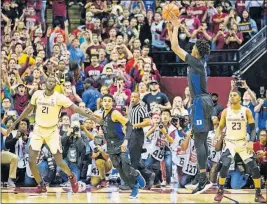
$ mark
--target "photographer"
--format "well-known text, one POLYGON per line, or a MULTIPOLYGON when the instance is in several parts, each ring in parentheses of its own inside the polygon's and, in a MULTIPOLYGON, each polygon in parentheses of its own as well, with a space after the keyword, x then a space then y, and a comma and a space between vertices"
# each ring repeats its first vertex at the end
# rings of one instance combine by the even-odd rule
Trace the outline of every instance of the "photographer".
MULTIPOLYGON (((160 176, 160 168, 161 170, 160 163, 161 161, 165 160, 167 168, 167 181, 168 185, 170 182, 171 174, 172 174, 171 167, 172 162, 170 149, 169 148, 169 144, 173 143, 173 138, 168 134, 167 129, 166 129, 161 121, 161 116, 158 114, 154 114, 152 117, 153 124, 150 129, 145 135, 150 141, 150 147, 148 148, 149 156, 145 161, 145 166, 148 168, 152 168, 156 175, 156 179, 155 180, 156 182, 160 180, 162 180, 160 176)), ((166 116, 169 112, 169 116, 170 114, 169 110, 166 116)))
MULTIPOLYGON (((48 185, 53 181, 54 181, 56 174, 56 166, 55 161, 51 152, 48 146, 47 145, 43 145, 41 150, 38 155, 37 162, 39 171, 42 178, 44 182, 48 185)), ((24 184, 27 186, 36 186, 36 182, 32 174, 30 167, 28 163, 28 146, 30 139, 31 138, 29 138, 27 146, 26 155, 26 170, 24 184)))
MULTIPOLYGON (((69 169, 75 174, 78 182, 80 179, 80 172, 82 161, 84 157, 86 149, 85 144, 82 138, 81 137, 80 122, 78 121, 71 121, 71 126, 66 134, 62 136, 61 140, 62 144, 63 152, 63 157, 64 161, 68 164, 69 169)), ((63 182, 67 182, 68 181, 68 177, 64 172, 59 169, 57 170, 59 174, 63 181, 63 182)))
POLYGON ((27 164, 26 157, 26 148, 28 140, 29 135, 28 132, 30 124, 29 120, 26 118, 19 122, 16 127, 5 140, 5 145, 8 150, 12 153, 16 154, 17 155, 19 159, 18 164, 17 175, 17 179, 16 183, 19 184, 23 184, 24 182, 25 173, 26 169, 26 162, 27 164))
POLYGON ((107 181, 105 180, 105 176, 112 168, 112 163, 110 159, 109 160, 109 156, 106 152, 107 150, 107 146, 104 137, 102 129, 100 128, 98 133, 90 143, 91 149, 93 153, 92 154, 92 158, 91 177, 91 185, 95 186, 99 185, 102 187, 107 187, 107 181))
POLYGON ((174 142, 171 145, 172 155, 173 167, 176 168, 172 170, 174 173, 175 174, 173 179, 176 179, 175 182, 180 182, 180 186, 182 187, 185 185, 181 184, 188 179, 187 178, 183 178, 182 169, 185 161, 188 156, 188 155, 187 151, 182 150, 181 145, 184 140, 185 140, 186 134, 186 133, 188 130, 189 117, 187 116, 182 116, 176 115, 175 117, 174 115, 171 121, 171 124, 176 127, 176 129, 174 133, 175 134, 174 138, 174 142))

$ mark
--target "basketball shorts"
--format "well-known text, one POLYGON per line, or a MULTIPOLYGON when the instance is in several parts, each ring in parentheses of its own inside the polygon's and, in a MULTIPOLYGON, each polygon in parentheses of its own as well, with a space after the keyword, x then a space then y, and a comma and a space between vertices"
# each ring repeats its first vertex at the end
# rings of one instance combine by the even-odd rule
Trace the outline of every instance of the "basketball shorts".
POLYGON ((242 140, 229 140, 225 139, 225 141, 222 152, 224 153, 227 149, 228 149, 232 157, 234 158, 234 157, 237 152, 243 161, 244 161, 249 158, 253 157, 253 153, 248 153, 246 147, 247 143, 246 139, 242 140))
POLYGON ((46 143, 48 146, 52 154, 56 154, 58 150, 61 154, 62 153, 62 149, 60 137, 58 128, 56 126, 49 128, 43 127, 36 125, 35 124, 32 136, 30 141, 30 145, 33 151, 40 151, 42 147, 42 145, 46 143))
POLYGON ((198 97, 193 100, 193 105, 191 115, 191 121, 193 132, 193 133, 204 132, 209 132, 211 129, 212 131, 212 120, 211 120, 213 112, 213 102, 210 96, 208 95, 204 95, 198 97))

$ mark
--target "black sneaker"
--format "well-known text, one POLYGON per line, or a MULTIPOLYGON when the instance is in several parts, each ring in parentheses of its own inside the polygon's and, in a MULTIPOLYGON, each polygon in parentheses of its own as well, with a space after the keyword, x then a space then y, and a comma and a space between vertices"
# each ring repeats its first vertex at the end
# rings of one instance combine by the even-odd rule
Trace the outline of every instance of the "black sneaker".
POLYGON ((131 188, 127 185, 120 185, 119 188, 121 190, 131 190, 131 188))
POLYGON ((197 174, 193 180, 189 183, 185 185, 185 188, 191 190, 197 189, 195 188, 198 186, 199 182, 199 174, 197 174))
POLYGON ((148 183, 146 187, 147 190, 150 190, 154 184, 155 176, 156 176, 154 172, 152 172, 151 176, 149 178, 148 183))
POLYGON ((195 190, 192 191, 192 194, 200 194, 204 192, 210 188, 211 188, 213 184, 207 179, 203 181, 200 181, 198 185, 195 190))

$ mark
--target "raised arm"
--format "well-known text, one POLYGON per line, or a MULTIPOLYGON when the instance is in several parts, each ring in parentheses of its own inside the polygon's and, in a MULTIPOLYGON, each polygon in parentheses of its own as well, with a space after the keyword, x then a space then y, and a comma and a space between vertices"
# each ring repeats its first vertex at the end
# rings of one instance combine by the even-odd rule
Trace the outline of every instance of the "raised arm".
POLYGON ((179 46, 178 39, 178 30, 180 26, 181 21, 176 17, 173 15, 172 14, 171 22, 173 26, 173 30, 171 33, 171 26, 169 25, 167 26, 168 32, 170 39, 171 44, 171 48, 177 56, 178 55, 184 62, 185 60, 185 58, 188 53, 179 46))

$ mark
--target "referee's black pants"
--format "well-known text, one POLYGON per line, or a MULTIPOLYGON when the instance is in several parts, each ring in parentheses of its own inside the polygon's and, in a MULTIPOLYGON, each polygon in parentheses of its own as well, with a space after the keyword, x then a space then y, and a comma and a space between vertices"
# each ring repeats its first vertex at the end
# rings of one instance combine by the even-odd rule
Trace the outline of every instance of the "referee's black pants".
POLYGON ((149 177, 151 176, 153 172, 147 168, 145 166, 143 163, 141 158, 142 150, 144 142, 144 134, 143 129, 133 129, 133 130, 128 146, 131 162, 132 167, 133 167, 136 169, 140 170, 140 172, 145 179, 146 180, 148 181, 149 177))

